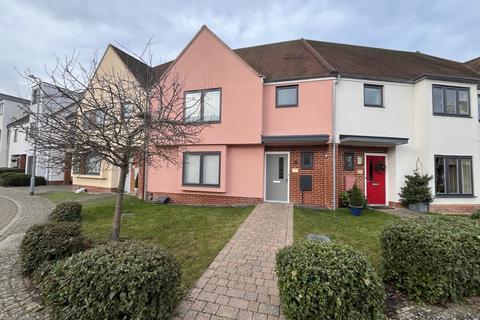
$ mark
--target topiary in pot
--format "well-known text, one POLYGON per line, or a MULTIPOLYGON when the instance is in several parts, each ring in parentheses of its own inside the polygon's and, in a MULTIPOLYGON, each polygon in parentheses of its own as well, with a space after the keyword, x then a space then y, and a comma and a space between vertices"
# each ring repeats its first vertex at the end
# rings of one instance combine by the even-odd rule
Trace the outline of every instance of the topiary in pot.
POLYGON ((365 199, 362 192, 355 183, 351 189, 350 196, 350 210, 351 214, 355 216, 359 216, 365 204, 365 199))
POLYGON ((399 194, 402 205, 408 208, 413 211, 428 212, 428 206, 433 200, 431 190, 429 183, 433 177, 427 174, 421 175, 416 169, 412 175, 405 175, 405 186, 401 187, 401 191, 399 194))

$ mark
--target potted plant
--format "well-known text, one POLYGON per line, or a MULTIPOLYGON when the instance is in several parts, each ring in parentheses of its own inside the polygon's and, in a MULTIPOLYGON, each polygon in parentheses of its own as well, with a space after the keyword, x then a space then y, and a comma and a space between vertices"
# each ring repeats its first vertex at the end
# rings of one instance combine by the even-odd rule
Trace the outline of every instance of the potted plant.
POLYGON ((399 194, 402 205, 406 207, 411 211, 424 212, 428 212, 429 205, 433 200, 431 189, 429 186, 429 182, 431 181, 433 177, 426 174, 424 175, 420 174, 416 169, 412 175, 405 175, 405 186, 401 187, 401 191, 399 194))
POLYGON ((355 183, 350 192, 350 203, 349 207, 350 211, 353 216, 358 216, 360 215, 365 204, 365 199, 362 192, 355 183))

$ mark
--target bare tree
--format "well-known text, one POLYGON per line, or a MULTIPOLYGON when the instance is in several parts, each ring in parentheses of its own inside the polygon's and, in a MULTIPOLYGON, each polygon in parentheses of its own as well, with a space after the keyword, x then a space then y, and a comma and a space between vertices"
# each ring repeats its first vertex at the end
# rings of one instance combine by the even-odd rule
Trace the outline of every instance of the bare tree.
MULTIPOLYGON (((182 83, 176 75, 159 74, 163 68, 155 68, 151 63, 151 55, 148 62, 143 58, 150 47, 150 42, 143 54, 129 60, 127 67, 119 70, 100 68, 95 55, 87 68, 79 63, 76 56, 62 60, 57 59, 56 67, 48 73, 48 82, 56 88, 59 96, 55 97, 52 93, 42 92, 43 96, 47 97, 48 103, 43 103, 41 111, 26 109, 30 116, 30 122, 35 124, 33 128, 25 128, 30 140, 35 142, 37 150, 54 156, 50 158, 50 165, 68 166, 67 158, 73 158, 73 167, 77 170, 98 170, 101 162, 111 167, 118 167, 120 172, 112 231, 112 240, 119 240, 125 183, 130 164, 134 161, 143 165, 156 166, 166 162, 178 164, 179 147, 197 143, 203 125, 190 121, 184 115, 196 112, 185 112, 185 105, 182 83), (68 99, 71 103, 67 104, 61 99, 68 99)), ((25 77, 41 88, 41 79, 28 71, 25 77)), ((199 102, 188 103, 189 108, 197 109, 199 102)))

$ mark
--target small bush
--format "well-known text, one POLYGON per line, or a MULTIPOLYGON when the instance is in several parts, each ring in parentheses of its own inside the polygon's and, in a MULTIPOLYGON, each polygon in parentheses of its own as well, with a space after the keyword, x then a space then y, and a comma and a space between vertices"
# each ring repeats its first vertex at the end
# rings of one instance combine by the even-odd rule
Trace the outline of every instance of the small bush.
POLYGON ((278 276, 278 282, 283 310, 288 319, 384 319, 383 311, 385 294, 381 280, 363 254, 347 246, 339 244, 302 241, 280 250, 276 258, 276 268, 278 276))
MULTIPOLYGON (((1 185, 4 186, 8 187, 23 186, 28 186, 30 185, 30 181, 31 175, 29 175, 22 173, 9 173, 7 174, 3 174, 0 179, 1 181, 1 185)), ((44 185, 48 184, 45 178, 41 176, 37 176, 36 178, 35 176, 35 185, 37 186, 44 185)))
POLYGON ((0 167, 0 175, 6 173, 24 173, 25 169, 13 168, 4 167, 0 167))
POLYGON ((106 244, 73 256, 54 265, 40 286, 42 297, 47 306, 50 306, 52 319, 70 319, 74 320, 91 319, 170 319, 179 296, 181 274, 180 265, 172 255, 155 245, 137 242, 116 242, 106 244))
POLYGON ((366 205, 366 200, 362 192, 356 184, 354 184, 352 188, 349 192, 350 192, 350 205, 356 207, 365 207, 366 205))
POLYGON ((433 201, 431 189, 429 186, 429 182, 434 178, 428 174, 422 175, 417 171, 414 171, 413 175, 405 175, 405 186, 401 187, 401 192, 399 193, 401 205, 407 206, 410 204, 419 203, 423 202, 428 204, 433 201))
POLYGON ((21 253, 22 271, 25 275, 29 275, 37 269, 41 265, 46 262, 59 260, 78 252, 82 250, 83 246, 83 239, 80 232, 80 224, 71 222, 59 222, 57 223, 49 223, 32 226, 26 233, 22 241, 20 253, 21 253))
POLYGON ((412 300, 434 303, 459 300, 463 297, 480 293, 480 223, 468 219, 457 217, 426 216, 422 218, 403 220, 386 227, 381 234, 381 245, 386 280, 394 283, 397 288, 405 290, 412 300))
POLYGON ((51 212, 49 216, 49 221, 81 221, 81 215, 82 207, 80 203, 73 201, 69 202, 59 203, 51 212))
POLYGON ((480 220, 480 210, 477 210, 476 212, 470 215, 470 218, 476 220, 480 220))

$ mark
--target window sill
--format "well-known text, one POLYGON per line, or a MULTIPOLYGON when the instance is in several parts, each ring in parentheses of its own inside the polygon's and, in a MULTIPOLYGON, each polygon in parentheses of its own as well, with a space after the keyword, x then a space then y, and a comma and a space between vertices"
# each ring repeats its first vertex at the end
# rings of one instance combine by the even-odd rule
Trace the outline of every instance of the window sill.
POLYGON ((364 104, 364 107, 375 108, 381 108, 385 109, 387 107, 383 105, 374 105, 364 104))
POLYGON ((221 193, 225 193, 225 190, 219 185, 215 186, 215 185, 210 186, 206 185, 182 185, 181 188, 185 191, 195 191, 202 192, 221 193))
POLYGON ((298 104, 294 104, 296 105, 276 105, 275 108, 289 108, 298 107, 298 104))
POLYGON ((461 118, 474 118, 470 115, 465 115, 453 114, 437 113, 433 113, 434 116, 446 117, 461 118))
POLYGON ((467 195, 459 194, 436 194, 435 197, 438 198, 476 198, 476 196, 475 195, 471 195, 465 194, 467 195))
POLYGON ((94 179, 105 180, 106 178, 100 175, 96 175, 92 174, 93 175, 85 174, 75 174, 72 176, 76 178, 89 179, 94 179))

